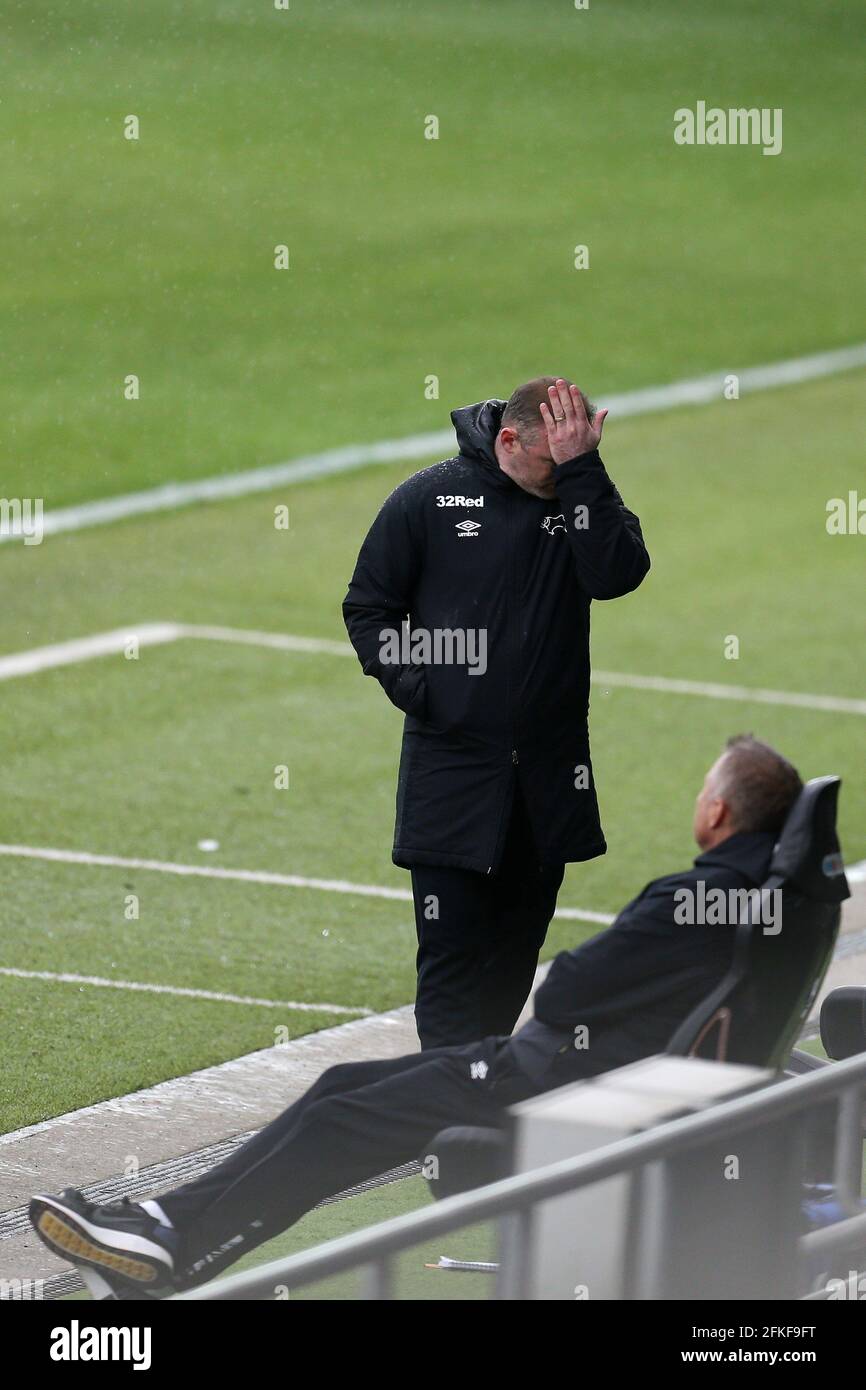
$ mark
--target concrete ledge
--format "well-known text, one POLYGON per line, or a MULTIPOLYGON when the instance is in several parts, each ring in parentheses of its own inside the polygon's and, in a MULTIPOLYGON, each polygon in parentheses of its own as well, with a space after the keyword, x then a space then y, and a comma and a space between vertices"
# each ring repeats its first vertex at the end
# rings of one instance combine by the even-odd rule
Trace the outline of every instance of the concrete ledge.
MULTIPOLYGON (((55 1191, 64 1186, 86 1186, 129 1172, 132 1159, 140 1170, 150 1168, 263 1126, 305 1092, 327 1068, 339 1062, 395 1057, 419 1050, 412 1008, 408 1006, 376 1016, 357 1020, 290 1041, 115 1099, 104 1101, 0 1137, 0 1211, 9 1212, 26 1205, 35 1190, 55 1191)), ((0 1240, 0 1278, 46 1279, 69 1266, 51 1255, 28 1227, 0 1240)))

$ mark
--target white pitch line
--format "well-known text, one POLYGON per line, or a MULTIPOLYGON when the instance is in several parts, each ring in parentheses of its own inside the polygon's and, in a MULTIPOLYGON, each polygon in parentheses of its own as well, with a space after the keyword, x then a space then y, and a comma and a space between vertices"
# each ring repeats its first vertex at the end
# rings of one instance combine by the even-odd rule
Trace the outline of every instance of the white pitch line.
POLYGON ((90 866, 135 869, 176 875, 246 882, 281 887, 314 889, 329 892, 411 901, 411 892, 403 889, 355 883, 337 879, 319 879, 275 872, 223 868, 216 865, 187 864, 133 857, 125 857, 59 849, 8 844, 0 844, 0 855, 90 866))
POLYGON ((172 623, 146 623, 137 628, 130 627, 70 640, 0 657, 0 681, 73 664, 104 656, 122 653, 133 637, 141 647, 171 643, 186 634, 180 624, 172 623))
POLYGON ((217 626, 151 622, 30 649, 0 657, 0 681, 34 674, 51 669, 75 664, 104 656, 123 654, 131 641, 135 640, 140 648, 172 643, 182 639, 212 640, 286 651, 344 656, 355 656, 351 645, 346 642, 217 626))
POLYGON ((609 926, 615 921, 616 914, 601 913, 595 911, 564 908, 556 908, 554 915, 556 919, 583 921, 609 926))
POLYGON ((211 640, 250 645, 280 650, 341 656, 355 656, 354 650, 348 642, 250 630, 238 629, 228 627, 183 624, 179 635, 202 640, 211 640))
MULTIPOLYGON (((184 876, 208 878, 370 897, 412 903, 411 890, 388 886, 364 884, 338 879, 325 879, 257 870, 229 869, 214 865, 191 865, 166 861, 98 854, 90 852, 0 843, 0 856, 32 859, 83 866, 134 869, 184 876)), ((616 915, 589 910, 566 908, 557 908, 555 916, 565 920, 575 920, 610 925, 616 915)), ((850 884, 866 880, 866 859, 845 867, 850 884)))
MULTIPOLYGON (((281 486, 352 470, 371 464, 425 458, 439 452, 445 454, 454 448, 454 436, 451 429, 363 445, 350 445, 297 458, 286 462, 185 483, 170 483, 155 488, 44 512, 42 524, 43 535, 79 530, 135 516, 177 509, 201 501, 216 501, 274 490, 281 486)), ((22 524, 13 522, 0 531, 0 540, 21 539, 24 533, 22 524)))
MULTIPOLYGON (((105 655, 121 653, 132 638, 136 638, 141 646, 155 646, 183 639, 213 640, 302 653, 351 657, 355 653, 348 642, 214 626, 173 623, 152 623, 123 629, 0 657, 0 681, 105 655)), ((813 693, 803 693, 655 676, 594 670, 591 677, 593 684, 650 690, 658 692, 813 709, 818 711, 866 715, 866 700, 813 693)))
POLYGON ((373 1016, 373 1010, 366 1007, 351 1007, 328 1003, 313 1003, 290 1001, 278 1001, 199 989, 120 980, 65 972, 34 971, 8 967, 0 967, 0 976, 84 985, 96 987, 183 997, 284 1010, 357 1016, 373 1016))
MULTIPOLYGON (((269 466, 183 483, 170 483, 159 487, 46 512, 43 517, 43 533, 47 535, 77 530, 135 516, 180 508, 201 501, 215 501, 273 490, 281 486, 353 470, 372 464, 448 455, 454 450, 454 436, 450 429, 364 444, 348 445, 269 466)), ((722 400, 725 381, 732 374, 738 377, 740 395, 824 377, 866 366, 866 343, 769 364, 734 370, 729 368, 700 377, 608 396, 603 399, 613 418, 623 418, 680 407, 707 404, 722 400)), ((24 533, 21 522, 0 529, 0 540, 21 539, 24 533)))
MULTIPOLYGON (((362 884, 336 879, 324 879, 272 872, 221 868, 213 865, 191 865, 164 861, 106 855, 44 847, 0 844, 0 856, 33 859, 84 866, 135 869, 177 875, 253 883, 271 886, 307 889, 406 902, 413 901, 410 890, 387 886, 362 884)), ((585 921, 607 925, 614 920, 613 915, 562 907, 555 915, 564 919, 585 921)))
MULTIPOLYGON (((866 700, 818 694, 789 692, 720 683, 700 682, 656 676, 604 671, 592 671, 592 683, 712 698, 791 706, 833 712, 866 715, 866 700)), ((353 647, 347 642, 273 634, 223 627, 183 625, 182 636, 239 643, 293 651, 349 656, 354 656, 353 647)))
POLYGON ((791 692, 735 685, 601 671, 592 671, 592 683, 719 699, 789 706, 830 712, 866 715, 866 700, 820 694, 791 692))

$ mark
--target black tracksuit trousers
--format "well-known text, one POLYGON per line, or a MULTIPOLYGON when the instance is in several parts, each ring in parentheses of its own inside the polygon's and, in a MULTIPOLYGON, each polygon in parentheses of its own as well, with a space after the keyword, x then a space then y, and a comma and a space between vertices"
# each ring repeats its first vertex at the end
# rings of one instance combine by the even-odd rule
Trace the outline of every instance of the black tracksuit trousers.
POLYGON ((500 1126, 507 1107, 539 1090, 514 1064, 506 1039, 490 1037, 467 1047, 440 1049, 390 1060, 341 1064, 328 1069, 305 1095, 223 1162, 198 1179, 157 1199, 180 1235, 177 1287, 190 1288, 200 1284, 258 1245, 290 1226, 322 1199, 413 1159, 424 1159, 429 1144, 440 1130, 455 1125, 500 1126))
POLYGON ((417 962, 416 1026, 422 1049, 465 1044, 477 1038, 509 1035, 528 997, 564 873, 564 865, 543 866, 539 862, 522 796, 516 788, 499 869, 490 874, 433 865, 414 866, 411 871, 418 943, 417 962))

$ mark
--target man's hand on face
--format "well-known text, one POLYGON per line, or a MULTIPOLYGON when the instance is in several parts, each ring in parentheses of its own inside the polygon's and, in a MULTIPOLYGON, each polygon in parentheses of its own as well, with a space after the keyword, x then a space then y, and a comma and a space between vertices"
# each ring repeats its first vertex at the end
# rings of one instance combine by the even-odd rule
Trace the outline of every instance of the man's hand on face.
POLYGON ((596 412, 593 421, 588 417, 582 394, 577 386, 568 384, 564 379, 557 379, 556 384, 548 388, 550 405, 541 402, 540 411, 547 434, 550 456, 557 465, 594 450, 598 447, 607 410, 603 409, 596 412))

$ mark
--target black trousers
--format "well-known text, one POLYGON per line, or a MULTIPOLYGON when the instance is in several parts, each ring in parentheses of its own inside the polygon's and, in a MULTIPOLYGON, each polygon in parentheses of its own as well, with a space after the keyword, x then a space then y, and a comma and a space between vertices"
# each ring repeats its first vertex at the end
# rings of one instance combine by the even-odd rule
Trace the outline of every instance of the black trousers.
POLYGON ((506 1107, 535 1093, 538 1089, 513 1063, 506 1038, 488 1038, 467 1047, 440 1049, 390 1060, 340 1064, 327 1070, 308 1092, 226 1160, 196 1180, 158 1199, 180 1236, 177 1287, 191 1288, 210 1278, 244 1254, 288 1227, 324 1198, 411 1160, 427 1157, 427 1148, 439 1130, 456 1125, 500 1126, 506 1107))
POLYGON ((417 964, 416 1025, 422 1049, 463 1044, 480 1037, 509 1035, 528 997, 564 873, 564 865, 542 866, 539 862, 522 796, 516 790, 500 866, 495 875, 439 866, 415 866, 411 871, 418 945, 417 964))

